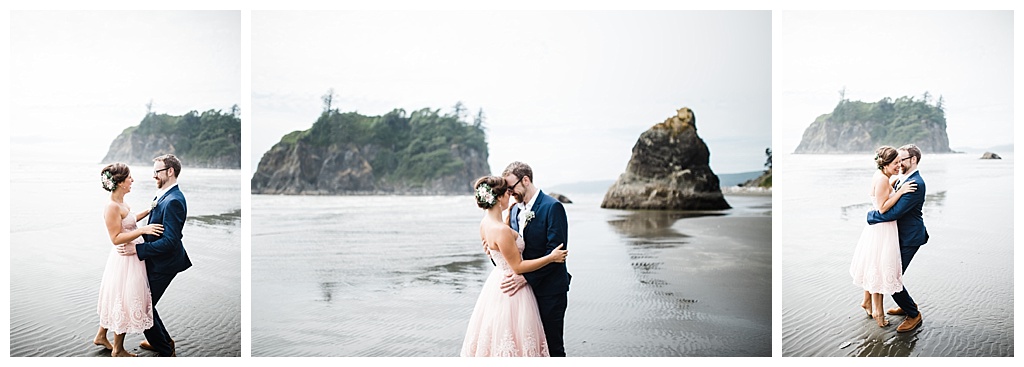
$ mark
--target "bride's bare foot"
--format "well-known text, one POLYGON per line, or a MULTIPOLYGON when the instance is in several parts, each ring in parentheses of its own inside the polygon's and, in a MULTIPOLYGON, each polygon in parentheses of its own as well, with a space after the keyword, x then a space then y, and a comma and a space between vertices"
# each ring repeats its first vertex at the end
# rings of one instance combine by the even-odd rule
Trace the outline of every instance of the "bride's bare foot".
POLYGON ((880 312, 873 315, 874 320, 875 320, 879 327, 886 327, 889 323, 885 317, 885 314, 880 312))
POLYGON ((103 346, 104 348, 109 350, 113 350, 113 347, 109 341, 104 335, 103 337, 97 336, 94 340, 94 344, 99 346, 103 346))
POLYGON ((130 353, 123 349, 119 350, 121 351, 112 351, 111 354, 112 357, 137 357, 137 355, 132 353, 130 353))
POLYGON ((865 310, 866 313, 869 318, 873 317, 871 309, 871 304, 869 303, 862 303, 861 307, 865 310))

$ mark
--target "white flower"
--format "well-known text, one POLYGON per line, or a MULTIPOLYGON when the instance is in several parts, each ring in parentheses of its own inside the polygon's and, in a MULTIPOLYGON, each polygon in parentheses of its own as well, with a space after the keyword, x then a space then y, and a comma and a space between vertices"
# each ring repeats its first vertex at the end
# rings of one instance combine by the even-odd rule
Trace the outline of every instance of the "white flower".
POLYGON ((108 191, 113 191, 116 189, 117 185, 113 182, 111 173, 108 171, 104 171, 101 175, 101 183, 104 189, 108 191))
POLYGON ((532 211, 528 210, 525 212, 525 216, 526 224, 528 224, 530 220, 531 220, 535 217, 535 213, 532 211))
POLYGON ((488 205, 488 207, 495 205, 497 201, 496 197, 493 193, 490 186, 485 183, 479 186, 476 191, 476 199, 479 203, 483 203, 488 205))
POLYGON ((151 203, 151 210, 155 208, 158 204, 158 201, 157 200, 153 200, 151 203))

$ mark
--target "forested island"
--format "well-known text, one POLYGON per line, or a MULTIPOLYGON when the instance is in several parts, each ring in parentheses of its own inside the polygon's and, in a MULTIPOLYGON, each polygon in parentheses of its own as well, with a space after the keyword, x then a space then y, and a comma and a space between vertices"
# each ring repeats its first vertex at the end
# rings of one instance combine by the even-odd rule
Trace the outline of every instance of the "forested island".
POLYGON ((464 108, 458 103, 453 113, 441 114, 440 110, 425 108, 408 113, 403 109, 395 109, 381 116, 368 116, 353 112, 341 112, 328 106, 309 130, 290 132, 262 156, 251 182, 253 194, 341 195, 394 194, 419 195, 459 195, 472 193, 472 181, 479 177, 490 174, 486 136, 482 109, 471 124, 461 117, 464 108))
POLYGON ((795 153, 871 153, 879 146, 886 145, 897 147, 907 144, 916 144, 925 153, 953 153, 949 146, 944 111, 944 99, 940 96, 933 104, 931 95, 926 91, 918 100, 911 96, 903 96, 894 100, 888 97, 873 103, 858 101, 852 101, 842 98, 831 113, 821 115, 806 129, 795 153))
POLYGON ((184 167, 205 168, 240 169, 241 155, 241 126, 237 104, 227 113, 217 110, 210 110, 203 112, 191 111, 182 116, 178 116, 148 112, 139 125, 129 127, 113 140, 103 161, 104 163, 121 162, 132 164, 150 165, 156 156, 171 153, 179 157, 184 167))

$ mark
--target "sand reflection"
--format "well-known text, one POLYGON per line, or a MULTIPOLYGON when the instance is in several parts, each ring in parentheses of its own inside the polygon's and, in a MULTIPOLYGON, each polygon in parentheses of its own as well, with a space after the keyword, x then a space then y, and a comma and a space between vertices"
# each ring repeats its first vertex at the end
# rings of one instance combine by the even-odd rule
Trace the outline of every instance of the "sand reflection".
POLYGON ((682 219, 726 215, 721 212, 699 211, 634 211, 610 220, 608 222, 616 232, 640 245, 651 244, 649 240, 674 239, 691 237, 672 228, 676 221, 682 219))

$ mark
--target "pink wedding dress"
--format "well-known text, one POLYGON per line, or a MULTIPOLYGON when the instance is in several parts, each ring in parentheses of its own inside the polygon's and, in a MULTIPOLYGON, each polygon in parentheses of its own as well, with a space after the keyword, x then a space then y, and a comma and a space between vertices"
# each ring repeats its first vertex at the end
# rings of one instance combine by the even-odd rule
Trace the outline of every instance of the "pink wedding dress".
MULTIPOLYGON (((129 333, 141 333, 153 325, 153 313, 150 289, 146 272, 146 263, 135 256, 123 256, 118 253, 115 246, 111 246, 99 291, 99 297, 97 310, 100 317, 100 326, 108 329, 116 334, 129 333)), ((130 212, 122 221, 122 233, 134 231, 137 227, 134 214, 130 212)), ((141 236, 131 242, 138 244, 144 242, 141 236)))
MULTIPOLYGON (((550 356, 534 293, 528 283, 511 297, 501 292, 500 285, 505 275, 513 273, 501 253, 496 250, 491 250, 490 255, 497 266, 492 271, 485 282, 470 319, 460 355, 464 357, 483 356, 511 357, 518 356, 550 356)), ((517 237, 516 244, 521 255, 525 245, 522 238, 517 237)))
MULTIPOLYGON (((902 290, 902 267, 897 222, 889 221, 866 226, 863 231, 854 251, 853 260, 849 269, 854 284, 871 293, 892 294, 902 290)), ((873 195, 871 201, 875 210, 879 209, 873 195)))

